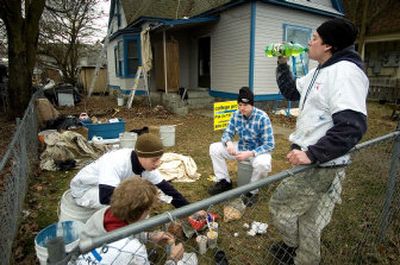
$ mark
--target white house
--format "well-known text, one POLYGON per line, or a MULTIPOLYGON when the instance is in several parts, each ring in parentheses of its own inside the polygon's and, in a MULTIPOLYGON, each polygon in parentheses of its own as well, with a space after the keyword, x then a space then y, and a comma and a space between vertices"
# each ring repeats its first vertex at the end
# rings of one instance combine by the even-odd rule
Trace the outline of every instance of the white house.
MULTIPOLYGON (((109 21, 109 39, 107 51, 109 83, 110 88, 129 90, 133 85, 134 77, 138 66, 143 64, 147 57, 142 55, 142 44, 141 32, 147 30, 152 52, 152 66, 149 72, 151 94, 175 94, 179 87, 187 89, 189 96, 197 91, 206 91, 210 98, 236 98, 240 87, 249 86, 254 93, 256 101, 276 100, 281 98, 275 80, 276 59, 264 57, 265 46, 270 43, 291 41, 306 45, 316 27, 324 21, 330 18, 343 16, 344 8, 341 0, 266 0, 262 1, 228 0, 188 0, 184 1, 172 0, 157 1, 149 0, 112 0, 109 21)), ((301 65, 299 58, 295 60, 298 76, 313 66, 305 54, 301 65)))

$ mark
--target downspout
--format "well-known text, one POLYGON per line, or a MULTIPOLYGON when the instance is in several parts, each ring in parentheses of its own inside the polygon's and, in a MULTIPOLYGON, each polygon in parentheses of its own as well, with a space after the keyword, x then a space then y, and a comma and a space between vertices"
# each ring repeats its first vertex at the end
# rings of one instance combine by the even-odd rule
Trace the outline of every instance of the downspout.
POLYGON ((164 81, 165 93, 168 94, 168 86, 167 84, 168 80, 167 76, 168 72, 167 67, 167 61, 166 44, 166 31, 164 28, 163 33, 163 45, 164 63, 164 81))
POLYGON ((255 56, 254 52, 255 46, 255 40, 256 20, 256 3, 255 1, 251 1, 250 8, 251 15, 250 16, 250 49, 249 54, 250 52, 249 61, 249 87, 251 91, 255 94, 254 87, 254 64, 255 56))

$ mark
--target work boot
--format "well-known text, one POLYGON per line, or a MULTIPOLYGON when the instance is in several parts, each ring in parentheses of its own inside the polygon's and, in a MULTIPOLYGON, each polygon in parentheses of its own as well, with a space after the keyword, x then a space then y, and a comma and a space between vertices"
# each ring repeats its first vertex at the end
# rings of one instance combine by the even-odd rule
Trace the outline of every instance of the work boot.
POLYGON ((294 265, 294 258, 296 254, 295 252, 296 252, 297 247, 291 247, 281 241, 282 242, 273 243, 269 249, 269 251, 273 256, 273 257, 279 261, 279 264, 294 265))
POLYGON ((243 195, 245 196, 242 196, 242 200, 245 206, 248 207, 252 207, 256 202, 257 204, 258 198, 258 192, 257 194, 253 194, 250 192, 247 193, 243 195))
POLYGON ((227 181, 224 179, 218 182, 213 186, 208 189, 208 193, 211 195, 215 195, 231 189, 232 189, 232 183, 227 181))

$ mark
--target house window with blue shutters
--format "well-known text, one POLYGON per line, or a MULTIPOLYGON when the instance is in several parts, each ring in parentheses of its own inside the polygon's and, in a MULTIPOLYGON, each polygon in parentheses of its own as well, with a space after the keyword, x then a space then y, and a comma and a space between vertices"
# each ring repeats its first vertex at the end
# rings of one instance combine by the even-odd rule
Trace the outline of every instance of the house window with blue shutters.
POLYGON ((131 76, 135 75, 136 72, 139 65, 139 44, 137 40, 128 40, 126 41, 127 45, 127 56, 126 54, 127 62, 127 76, 131 76))
MULTIPOLYGON (((287 42, 299 43, 305 47, 307 47, 309 41, 311 37, 312 30, 310 28, 294 25, 284 24, 284 35, 283 39, 287 42)), ((307 53, 304 53, 294 59, 290 58, 289 64, 291 67, 293 72, 297 77, 304 76, 308 71, 308 67, 309 59, 307 53)))
POLYGON ((114 48, 114 55, 115 73, 117 77, 128 78, 135 77, 138 67, 141 63, 140 42, 140 38, 138 34, 132 35, 125 35, 119 40, 114 48))

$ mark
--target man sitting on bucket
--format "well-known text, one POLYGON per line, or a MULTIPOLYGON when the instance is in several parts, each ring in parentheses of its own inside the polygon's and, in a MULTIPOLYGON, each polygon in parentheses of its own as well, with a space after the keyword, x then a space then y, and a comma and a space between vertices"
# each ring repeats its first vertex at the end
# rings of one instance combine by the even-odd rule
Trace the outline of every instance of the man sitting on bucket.
MULTIPOLYGON (((210 146, 210 154, 213 166, 214 172, 218 182, 208 190, 209 194, 213 195, 232 189, 232 184, 229 175, 225 159, 241 161, 249 160, 253 169, 251 178, 251 182, 257 181, 262 177, 267 175, 271 170, 271 153, 274 148, 274 137, 271 122, 267 114, 254 106, 254 96, 251 90, 247 87, 242 87, 239 91, 238 100, 238 110, 234 112, 227 127, 222 135, 221 142, 213 143, 210 146), (239 142, 232 142, 236 133, 239 137, 239 142)), ((244 202, 248 207, 256 203, 258 190, 254 190, 246 194, 244 198, 244 202)))

